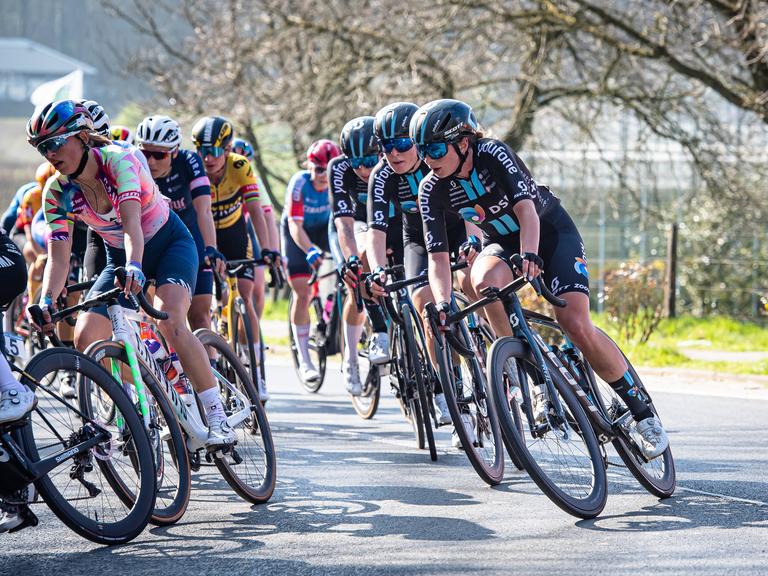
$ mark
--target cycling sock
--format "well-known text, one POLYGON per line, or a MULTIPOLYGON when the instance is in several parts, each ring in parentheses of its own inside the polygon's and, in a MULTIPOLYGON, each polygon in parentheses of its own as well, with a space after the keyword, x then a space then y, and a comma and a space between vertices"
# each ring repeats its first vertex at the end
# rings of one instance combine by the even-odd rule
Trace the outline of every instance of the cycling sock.
POLYGON ((215 386, 198 394, 198 396, 204 408, 208 422, 210 423, 212 417, 219 418, 224 418, 226 416, 220 396, 218 387, 215 386))
POLYGON ((309 340, 310 324, 302 325, 290 324, 293 331, 294 339, 296 343, 303 363, 310 364, 311 360, 309 354, 309 340))
POLYGON ((625 403, 636 421, 640 421, 653 416, 653 413, 646 402, 644 397, 632 378, 631 374, 628 371, 618 380, 609 384, 625 403))
POLYGON ((374 332, 378 333, 387 332, 387 325, 383 310, 380 305, 364 298, 364 304, 374 332))
POLYGON ((0 358, 0 392, 15 390, 19 392, 26 392, 26 387, 17 381, 12 372, 8 363, 4 358, 0 358))
POLYGON ((353 363, 357 364, 357 346, 360 340, 363 328, 363 324, 357 325, 344 323, 343 324, 345 343, 343 354, 345 362, 353 363))

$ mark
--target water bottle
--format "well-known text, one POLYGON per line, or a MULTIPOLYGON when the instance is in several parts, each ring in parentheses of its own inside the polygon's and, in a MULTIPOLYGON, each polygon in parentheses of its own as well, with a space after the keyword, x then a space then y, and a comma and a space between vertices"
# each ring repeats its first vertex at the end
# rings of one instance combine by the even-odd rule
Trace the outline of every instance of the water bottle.
POLYGON ((326 300, 323 312, 323 319, 327 324, 330 320, 334 303, 334 294, 329 294, 326 299, 326 300))
POLYGON ((166 372, 166 374, 179 395, 183 396, 192 393, 190 382, 184 373, 179 359, 175 351, 171 351, 169 358, 171 368, 170 373, 166 372))

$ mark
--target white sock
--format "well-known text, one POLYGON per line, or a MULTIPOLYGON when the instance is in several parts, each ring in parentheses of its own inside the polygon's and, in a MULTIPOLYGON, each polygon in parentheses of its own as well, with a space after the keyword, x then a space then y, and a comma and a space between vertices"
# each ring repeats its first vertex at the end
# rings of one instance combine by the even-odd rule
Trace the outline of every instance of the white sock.
POLYGON ((343 323, 344 334, 345 338, 344 357, 344 362, 357 364, 358 360, 357 353, 357 348, 363 329, 363 324, 358 325, 343 323))
POLYGON ((20 393, 26 391, 26 387, 18 382, 10 368, 10 367, 5 357, 0 354, 0 393, 8 391, 15 390, 20 393))
POLYGON ((206 414, 207 419, 210 423, 212 416, 218 419, 226 417, 222 402, 220 396, 218 387, 215 386, 197 394, 203 406, 206 414))
POLYGON ((302 359, 302 363, 310 365, 311 361, 309 354, 309 340, 310 324, 302 325, 291 324, 295 341, 296 341, 302 359))

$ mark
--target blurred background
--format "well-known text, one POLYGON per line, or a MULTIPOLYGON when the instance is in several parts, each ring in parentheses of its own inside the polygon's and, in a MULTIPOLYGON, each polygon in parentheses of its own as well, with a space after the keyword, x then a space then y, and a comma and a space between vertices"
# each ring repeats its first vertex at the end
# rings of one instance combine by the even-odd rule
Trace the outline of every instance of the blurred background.
POLYGON ((391 101, 408 100, 418 104, 446 96, 469 101, 486 131, 520 153, 539 183, 550 186, 574 217, 584 237, 590 264, 593 306, 621 340, 635 344, 647 363, 718 367, 733 371, 768 374, 768 338, 764 329, 768 270, 766 129, 768 125, 768 9, 764 2, 713 0, 522 0, 518 1, 438 0, 413 4, 392 0, 227 0, 101 0, 4 0, 0 34, 0 196, 6 205, 18 186, 30 180, 40 159, 24 138, 24 125, 33 109, 29 96, 41 84, 81 70, 85 97, 101 102, 114 122, 133 128, 149 113, 167 113, 180 121, 188 134, 196 117, 213 114, 228 116, 256 151, 255 169, 279 211, 288 179, 300 166, 308 143, 319 137, 335 138, 348 118, 373 113, 391 101))

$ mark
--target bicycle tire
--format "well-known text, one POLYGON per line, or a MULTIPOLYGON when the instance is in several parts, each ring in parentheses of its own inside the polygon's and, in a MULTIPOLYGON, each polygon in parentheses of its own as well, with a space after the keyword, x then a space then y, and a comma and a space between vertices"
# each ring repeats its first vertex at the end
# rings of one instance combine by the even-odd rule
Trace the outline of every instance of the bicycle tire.
MULTIPOLYGON (((397 324, 393 333, 392 350, 392 370, 394 370, 394 377, 397 382, 397 400, 401 412, 413 429, 416 442, 416 447, 420 450, 424 450, 426 441, 422 418, 422 413, 418 404, 418 394, 408 377, 410 371, 407 363, 409 362, 403 328, 397 324)), ((393 374, 390 370, 390 380, 393 374)))
MULTIPOLYGON (((126 428, 135 451, 134 468, 139 476, 138 497, 135 497, 125 518, 115 522, 107 522, 104 517, 92 518, 77 511, 62 492, 55 486, 50 473, 35 481, 35 486, 48 506, 63 523, 79 535, 98 544, 113 545, 127 543, 140 534, 149 522, 155 502, 155 474, 150 442, 143 425, 127 396, 102 367, 80 352, 65 348, 50 348, 39 353, 26 365, 25 371, 35 382, 24 377, 25 383, 35 391, 38 382, 51 373, 66 370, 74 371, 92 381, 109 396, 124 416, 126 428)), ((41 459, 34 433, 33 415, 28 423, 21 429, 21 437, 25 452, 33 463, 41 459)), ((70 459, 64 459, 59 466, 68 466, 70 459)), ((39 404, 32 413, 36 413, 41 409, 39 404)))
MULTIPOLYGON (((148 392, 156 404, 170 438, 167 442, 168 455, 171 459, 170 465, 174 466, 178 475, 178 482, 170 499, 158 496, 150 522, 159 526, 170 525, 179 521, 186 511, 189 503, 191 490, 191 466, 184 433, 179 423, 174 409, 161 384, 141 358, 137 356, 142 380, 148 392)), ((110 340, 101 340, 90 345, 85 353, 97 362, 107 359, 115 360, 128 366, 127 354, 123 343, 110 340)), ((165 473, 169 465, 164 458, 162 470, 158 469, 157 463, 160 456, 164 455, 160 423, 152 423, 159 428, 148 432, 152 446, 159 482, 167 478, 165 473)), ((78 398, 83 402, 91 396, 85 388, 86 382, 80 382, 78 398)), ((83 405, 83 411, 93 417, 101 407, 83 405)), ((132 494, 118 485, 114 489, 122 491, 122 496, 127 503, 133 498, 132 494)), ((157 486, 158 495, 168 493, 168 486, 161 483, 157 486)), ((137 414, 142 418, 136 406, 137 414)))
MULTIPOLYGON (((255 504, 265 503, 270 499, 275 489, 277 473, 276 455, 271 430, 266 413, 247 371, 226 341, 219 335, 208 329, 199 329, 194 333, 204 346, 212 348, 217 352, 218 371, 226 377, 231 372, 239 389, 249 399, 252 411, 255 415, 243 422, 241 426, 235 428, 238 438, 238 444, 242 446, 248 445, 250 436, 259 436, 263 444, 263 448, 257 448, 262 452, 265 472, 257 474, 263 479, 256 485, 244 479, 238 470, 243 471, 242 462, 237 462, 237 444, 229 454, 215 455, 213 459, 223 477, 237 494, 245 500, 255 504), (229 366, 223 365, 222 358, 229 366)), ((222 398, 226 409, 228 408, 228 390, 223 390, 222 398)), ((245 453, 241 447, 240 452, 245 453)))
POLYGON ((422 428, 426 446, 429 451, 431 461, 437 461, 437 451, 430 409, 431 398, 427 391, 424 378, 429 368, 429 361, 425 349, 417 343, 417 339, 415 335, 414 318, 416 322, 420 322, 413 309, 407 302, 401 306, 401 317, 403 321, 403 328, 405 347, 411 374, 406 374, 406 380, 410 383, 409 375, 413 377, 416 390, 416 397, 411 394, 412 410, 418 417, 419 424, 422 428))
MULTIPOLYGON (((539 463, 530 452, 524 436, 520 434, 520 423, 514 421, 514 417, 522 418, 522 412, 518 407, 510 413, 506 392, 504 387, 505 365, 509 359, 515 360, 514 369, 518 371, 514 378, 521 379, 520 371, 530 367, 538 371, 527 345, 515 337, 506 337, 497 340, 491 347, 487 369, 489 386, 504 434, 508 435, 511 443, 529 475, 550 500, 569 514, 586 519, 596 517, 604 508, 607 498, 607 477, 602 453, 591 423, 570 386, 560 375, 559 371, 546 359, 550 375, 562 402, 578 429, 571 431, 584 442, 591 467, 589 478, 584 481, 589 484, 589 491, 584 498, 577 498, 567 493, 551 479, 545 468, 550 469, 546 462, 539 463)), ((571 473, 569 483, 578 478, 571 473)))
POLYGON ((232 339, 230 345, 244 365, 243 358, 247 358, 248 362, 247 370, 251 378, 251 380, 258 395, 258 387, 257 385, 259 372, 254 347, 253 328, 251 324, 243 298, 239 296, 234 299, 232 314, 233 321, 230 327, 231 335, 232 339), (240 342, 240 331, 241 321, 245 337, 245 343, 240 342))
MULTIPOLYGON (((674 494, 676 487, 676 472, 673 455, 670 446, 658 457, 647 463, 638 453, 637 449, 633 449, 632 443, 624 436, 620 435, 613 439, 612 444, 621 459, 635 478, 648 492, 661 499, 669 498, 674 494), (655 470, 661 470, 660 474, 651 474, 655 470)), ((646 397, 650 399, 649 405, 655 416, 661 421, 651 397, 628 358, 622 353, 630 373, 636 385, 646 397)), ((604 414, 609 418, 603 395, 598 388, 593 376, 590 385, 594 386, 597 400, 604 414)), ((591 371, 591 367, 585 361, 585 365, 591 371)), ((610 339, 610 337, 601 330, 602 334, 610 339)))
POLYGON ((297 343, 295 342, 293 330, 290 318, 290 311, 293 305, 293 291, 289 298, 289 314, 288 323, 289 343, 292 360, 297 377, 299 381, 307 392, 316 393, 320 390, 324 382, 326 371, 326 355, 325 348, 322 344, 318 342, 317 328, 320 317, 321 318, 322 310, 319 297, 315 296, 310 301, 309 311, 310 317, 310 324, 309 347, 310 353, 315 353, 317 357, 316 367, 321 377, 315 382, 308 382, 302 379, 299 373, 300 357, 297 343))
POLYGON ((363 346, 357 350, 358 362, 361 373, 365 373, 365 378, 362 384, 362 392, 360 396, 351 396, 352 404, 355 411, 360 417, 366 420, 373 418, 379 405, 381 385, 381 372, 378 366, 373 365, 368 361, 367 354, 367 344, 373 332, 367 317, 364 326, 363 333, 361 336, 362 340, 358 343, 358 347, 363 346), (367 364, 367 370, 364 369, 363 364, 367 364))
MULTIPOLYGON (((459 405, 459 400, 457 396, 450 358, 450 345, 445 337, 441 336, 436 337, 436 356, 438 360, 441 384, 457 435, 471 464, 481 479, 490 485, 497 485, 503 480, 504 464, 504 455, 502 435, 496 412, 494 403, 489 400, 489 395, 483 389, 481 401, 485 403, 482 406, 475 401, 476 410, 475 415, 470 414, 470 420, 473 420, 474 436, 478 438, 477 429, 480 423, 478 415, 485 417, 482 413, 482 407, 487 411, 487 418, 490 429, 490 435, 493 439, 493 463, 482 455, 480 442, 472 439, 464 425, 462 409, 459 405), (442 340, 442 350, 439 349, 440 345, 438 338, 442 340)), ((475 358, 467 359, 461 356, 461 360, 469 363, 469 375, 473 382, 473 388, 483 385, 482 380, 485 376, 481 372, 475 358)), ((459 333, 467 345, 466 338, 461 328, 461 324, 457 324, 459 333)), ((473 389, 471 395, 477 399, 477 395, 473 389)))

